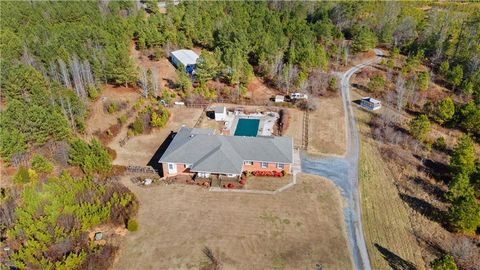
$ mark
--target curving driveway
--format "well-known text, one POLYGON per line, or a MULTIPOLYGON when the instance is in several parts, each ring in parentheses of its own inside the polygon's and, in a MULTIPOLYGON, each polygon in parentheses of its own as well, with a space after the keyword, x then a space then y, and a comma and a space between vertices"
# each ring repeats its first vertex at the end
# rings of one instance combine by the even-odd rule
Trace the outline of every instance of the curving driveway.
POLYGON ((370 270, 371 268, 362 228, 361 212, 358 187, 358 163, 359 141, 358 134, 349 91, 349 81, 351 76, 366 66, 379 62, 383 54, 381 50, 375 49, 377 57, 353 67, 341 75, 341 89, 343 102, 345 113, 347 145, 347 153, 345 157, 326 157, 315 159, 302 154, 301 160, 302 172, 323 176, 332 180, 341 190, 343 195, 346 199, 347 203, 344 209, 344 215, 347 226, 348 234, 353 261, 356 269, 363 269, 370 270))

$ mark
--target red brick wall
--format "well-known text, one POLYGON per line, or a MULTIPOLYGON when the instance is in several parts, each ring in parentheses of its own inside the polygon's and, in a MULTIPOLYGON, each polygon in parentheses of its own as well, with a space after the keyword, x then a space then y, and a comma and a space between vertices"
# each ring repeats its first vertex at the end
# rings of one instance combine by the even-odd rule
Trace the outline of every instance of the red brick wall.
POLYGON ((173 174, 169 174, 168 172, 168 168, 167 163, 162 163, 163 175, 164 176, 171 176, 176 175, 182 173, 189 173, 190 171, 190 169, 186 168, 185 164, 176 164, 177 168, 177 173, 173 174))
MULTIPOLYGON (((277 163, 268 163, 268 164, 267 168, 262 168, 261 166, 261 162, 253 162, 253 165, 243 165, 243 171, 277 171, 282 172, 280 171, 284 170, 288 173, 290 173, 290 164, 284 164, 284 169, 277 168, 277 163)), ((167 163, 162 163, 163 172, 163 176, 171 176, 182 173, 190 173, 190 169, 186 169, 185 164, 176 164, 177 166, 177 173, 175 174, 168 174, 168 170, 167 163)))

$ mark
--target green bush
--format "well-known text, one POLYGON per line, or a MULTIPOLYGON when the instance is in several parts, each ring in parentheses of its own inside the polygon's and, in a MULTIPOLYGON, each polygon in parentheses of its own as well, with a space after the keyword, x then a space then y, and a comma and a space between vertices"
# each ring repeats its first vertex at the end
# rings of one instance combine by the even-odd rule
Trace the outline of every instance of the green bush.
POLYGON ((437 138, 434 144, 435 148, 439 149, 440 150, 445 150, 447 147, 445 139, 443 136, 441 136, 437 138))
POLYGON ((120 122, 123 126, 125 124, 127 120, 127 116, 124 114, 125 115, 121 115, 119 119, 120 122))
POLYGON ((75 139, 71 144, 71 148, 69 154, 69 162, 73 165, 79 165, 86 174, 99 173, 105 174, 109 172, 112 166, 111 163, 111 157, 107 151, 97 140, 93 140, 91 144, 89 144, 84 141, 80 139, 75 139))
POLYGON ((430 265, 432 268, 432 270, 458 270, 458 268, 453 257, 449 255, 445 255, 432 261, 430 264, 430 265))
POLYGON ((30 182, 30 176, 28 170, 24 166, 20 166, 13 179, 14 182, 18 184, 24 184, 30 182))
POLYGON ((136 119, 132 124, 131 128, 133 132, 134 135, 138 135, 143 133, 144 131, 143 122, 139 115, 136 119))
POLYGON ((159 115, 154 111, 151 116, 151 125, 154 127, 160 127, 158 128, 164 127, 167 122, 169 117, 169 113, 167 109, 163 107, 161 107, 160 110, 160 115, 159 115))
POLYGON ((137 231, 138 229, 138 224, 136 220, 134 219, 129 219, 127 223, 127 230, 131 232, 137 231))
POLYGON ((374 92, 378 92, 382 90, 385 86, 385 80, 383 76, 379 75, 374 75, 370 80, 367 86, 370 90, 374 92))
POLYGON ((89 98, 93 100, 97 98, 98 97, 98 93, 97 89, 93 86, 89 86, 87 89, 87 91, 89 98))
POLYGON ((411 135, 418 140, 422 142, 425 142, 427 138, 428 134, 430 130, 430 122, 427 116, 423 114, 422 114, 411 120, 409 124, 409 130, 411 135))
POLYGON ((116 109, 116 104, 112 102, 112 104, 111 102, 107 109, 108 113, 113 113, 115 112, 117 108, 116 109))
POLYGON ((40 155, 36 154, 34 154, 31 161, 32 168, 36 171, 40 173, 49 173, 53 171, 53 165, 47 159, 40 155))

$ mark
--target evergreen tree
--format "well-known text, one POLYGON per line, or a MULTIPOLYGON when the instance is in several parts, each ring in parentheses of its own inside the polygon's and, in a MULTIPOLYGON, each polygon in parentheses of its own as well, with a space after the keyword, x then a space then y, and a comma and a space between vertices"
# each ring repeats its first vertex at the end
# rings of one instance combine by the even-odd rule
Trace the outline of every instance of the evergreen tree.
POLYGON ((448 188, 448 192, 446 194, 446 198, 451 201, 453 201, 458 198, 462 196, 470 196, 475 194, 475 192, 472 185, 471 186, 469 175, 464 173, 459 173, 453 178, 449 184, 448 188))
POLYGON ((422 114, 411 120, 409 124, 409 130, 411 135, 418 140, 422 142, 423 142, 427 139, 429 131, 430 131, 430 122, 427 116, 423 114, 422 114))
POLYGON ((476 199, 473 195, 466 195, 458 198, 454 200, 448 212, 448 215, 451 226, 457 231, 469 234, 474 234, 480 224, 480 205, 476 199))
POLYGON ((360 29, 356 30, 354 35, 353 40, 351 47, 354 52, 359 52, 366 51, 375 47, 376 45, 377 39, 375 35, 369 28, 365 27, 361 27, 360 29))
POLYGON ((452 119, 455 113, 455 105, 453 101, 450 97, 446 97, 441 101, 437 104, 435 111, 434 118, 438 123, 442 124, 452 119))
POLYGON ((432 268, 432 270, 458 270, 458 268, 453 257, 449 255, 447 255, 437 258, 430 263, 430 265, 432 268))
POLYGON ((475 162, 476 156, 473 141, 469 136, 463 135, 459 140, 457 144, 454 149, 450 162, 450 168, 454 174, 464 174, 469 175, 475 171, 475 162))

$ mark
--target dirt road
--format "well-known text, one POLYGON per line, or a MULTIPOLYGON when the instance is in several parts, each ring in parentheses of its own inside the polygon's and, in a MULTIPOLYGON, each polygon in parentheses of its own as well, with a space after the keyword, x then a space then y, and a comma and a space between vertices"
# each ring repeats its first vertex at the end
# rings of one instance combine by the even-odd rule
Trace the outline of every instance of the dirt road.
POLYGON ((314 159, 307 156, 302 156, 302 172, 309 173, 326 177, 333 181, 340 187, 347 202, 344 209, 344 217, 347 225, 350 247, 354 263, 356 269, 363 269, 370 270, 371 266, 363 234, 358 186, 358 169, 359 143, 358 134, 349 91, 350 86, 349 81, 352 75, 369 65, 379 62, 383 54, 381 50, 375 49, 376 57, 363 63, 353 67, 341 75, 341 86, 342 96, 345 113, 345 118, 347 130, 346 134, 347 138, 347 154, 345 158, 335 157, 327 157, 318 159, 314 159))

